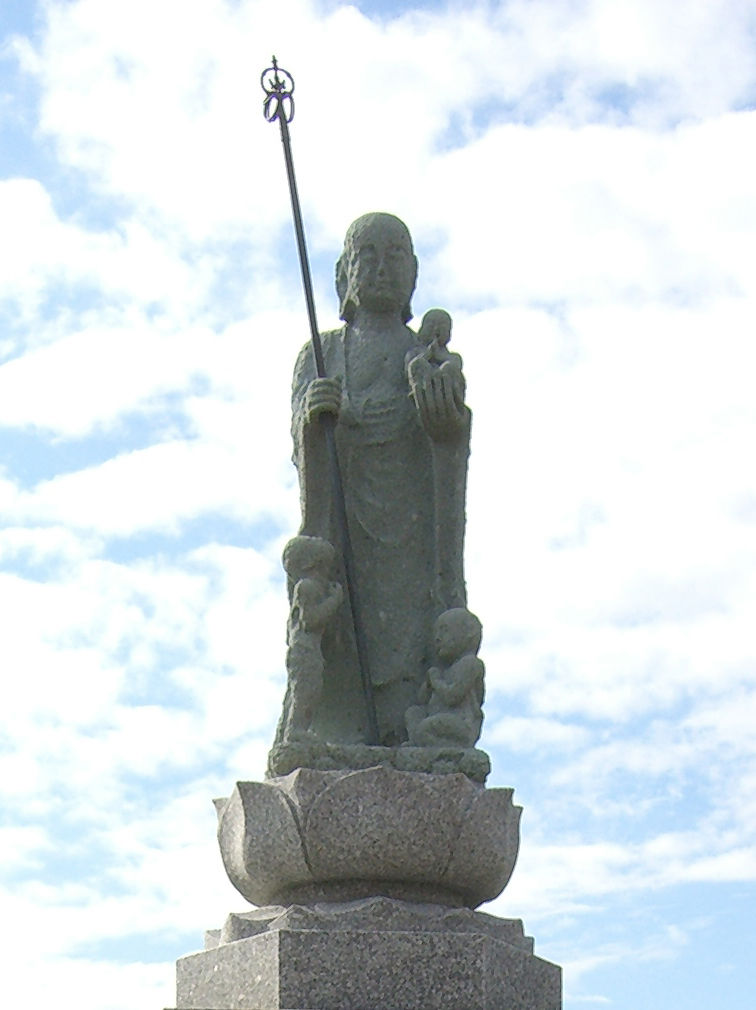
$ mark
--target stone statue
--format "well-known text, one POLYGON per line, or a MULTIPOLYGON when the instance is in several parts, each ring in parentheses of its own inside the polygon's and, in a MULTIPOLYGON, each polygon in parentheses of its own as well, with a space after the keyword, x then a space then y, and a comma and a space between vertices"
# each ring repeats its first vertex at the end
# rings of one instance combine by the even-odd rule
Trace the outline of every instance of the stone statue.
MULTIPOLYGON (((215 800, 220 851, 230 882, 256 908, 229 915, 223 928, 206 932, 205 950, 178 960, 176 1004, 178 1009, 273 1010, 386 1010, 561 1010, 561 969, 537 956, 520 920, 499 918, 475 909, 498 895, 510 879, 518 854, 520 813, 511 788, 485 788, 490 759, 474 746, 481 730, 484 668, 479 657, 481 622, 467 609, 462 559, 470 419, 460 356, 448 350, 452 318, 440 308, 428 311, 417 334, 407 326, 418 266, 405 224, 389 214, 368 214, 351 224, 335 271, 343 327, 315 338, 299 355, 294 375, 292 428, 302 507, 301 529, 284 550, 290 607, 287 629, 288 685, 284 710, 264 782, 238 781, 229 796, 215 800), (344 512, 352 550, 344 550, 344 512)), ((293 81, 274 59, 262 76, 265 118, 280 121, 306 290, 308 273, 289 144, 293 81)))
MULTIPOLYGON (((471 415, 464 402, 465 386, 460 356, 448 351, 452 318, 440 308, 427 312, 418 334, 407 326, 418 266, 407 227, 393 215, 372 212, 351 224, 335 272, 343 327, 321 335, 326 378, 317 378, 311 345, 302 350, 295 366, 292 397, 292 430, 302 513, 301 536, 339 545, 325 439, 319 415, 330 412, 335 418, 335 439, 343 478, 345 505, 353 551, 356 582, 381 746, 395 749, 408 742, 406 716, 434 663, 434 625, 440 614, 467 605, 463 569, 464 512, 471 415)), ((348 602, 344 599, 321 631, 322 689, 307 725, 315 739, 342 747, 365 744, 367 717, 348 602)), ((273 760, 270 773, 281 774, 305 762, 273 760)), ((297 694, 297 675, 289 670, 290 697, 297 694)))
POLYGON ((484 692, 484 665, 477 655, 481 640, 482 629, 477 617, 464 608, 455 608, 441 614, 436 621, 435 630, 436 652, 440 665, 428 669, 427 678, 418 695, 420 705, 411 707, 405 714, 410 744, 419 746, 472 747, 479 737, 483 718, 482 707, 484 692))
POLYGON ((323 632, 342 601, 341 585, 328 579, 335 557, 335 551, 329 542, 316 537, 296 536, 286 546, 283 556, 283 564, 289 580, 290 592, 290 614, 287 626, 287 649, 286 660, 288 683, 283 715, 276 738, 286 742, 309 732, 313 714, 322 694, 324 664, 321 646, 323 632))

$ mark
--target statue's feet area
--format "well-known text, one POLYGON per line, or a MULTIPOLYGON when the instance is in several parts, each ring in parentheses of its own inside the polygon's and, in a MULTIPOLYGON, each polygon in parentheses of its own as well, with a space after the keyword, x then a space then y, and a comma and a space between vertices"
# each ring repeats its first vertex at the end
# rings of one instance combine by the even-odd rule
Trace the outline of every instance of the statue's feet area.
POLYGON ((304 736, 277 744, 269 752, 267 776, 271 778, 287 775, 299 768, 329 771, 360 770, 378 766, 404 771, 439 775, 461 773, 472 781, 483 784, 490 771, 490 759, 484 751, 474 748, 446 747, 418 747, 406 745, 394 748, 356 744, 336 744, 323 741, 313 736, 304 736))

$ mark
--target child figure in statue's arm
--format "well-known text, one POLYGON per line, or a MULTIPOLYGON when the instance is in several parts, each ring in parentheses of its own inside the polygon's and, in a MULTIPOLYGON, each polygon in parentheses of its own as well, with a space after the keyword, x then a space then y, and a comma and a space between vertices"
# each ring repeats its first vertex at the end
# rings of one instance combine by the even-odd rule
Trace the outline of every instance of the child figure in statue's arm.
POLYGON ((465 382, 462 370, 462 356, 447 350, 451 335, 452 321, 450 315, 444 310, 435 308, 425 313, 418 335, 422 347, 409 352, 407 356, 407 374, 411 393, 425 428, 433 436, 441 436, 457 429, 465 422, 465 382))

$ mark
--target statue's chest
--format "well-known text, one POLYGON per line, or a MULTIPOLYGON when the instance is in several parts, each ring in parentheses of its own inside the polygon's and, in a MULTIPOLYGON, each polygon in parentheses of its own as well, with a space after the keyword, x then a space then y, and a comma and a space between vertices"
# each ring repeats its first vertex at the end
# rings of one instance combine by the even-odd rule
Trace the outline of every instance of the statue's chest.
POLYGON ((385 398, 405 392, 406 383, 404 365, 404 349, 397 340, 356 341, 347 347, 346 360, 346 373, 347 385, 351 396, 368 395, 385 398))

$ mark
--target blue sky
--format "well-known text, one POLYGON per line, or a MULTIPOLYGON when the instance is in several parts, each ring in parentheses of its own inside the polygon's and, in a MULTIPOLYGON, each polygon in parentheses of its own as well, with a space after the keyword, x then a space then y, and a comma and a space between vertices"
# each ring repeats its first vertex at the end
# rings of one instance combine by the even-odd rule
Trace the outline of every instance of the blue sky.
POLYGON ((483 743, 494 763, 489 785, 513 786, 524 809, 520 858, 510 885, 486 910, 523 919, 540 955, 565 966, 565 1010, 752 1009, 756 846, 756 519, 754 367, 756 3, 719 0, 681 4, 616 0, 355 6, 294 0, 279 11, 256 0, 55 0, 4 3, 0 23, 0 583, 4 701, 0 718, 0 854, 7 1003, 89 1010, 172 1006, 174 961, 245 902, 226 881, 215 845, 212 801, 239 779, 261 778, 283 695, 286 606, 279 552, 298 524, 298 494, 290 458, 288 403, 291 366, 307 334, 277 130, 263 121, 258 77, 274 51, 298 82, 293 142, 322 328, 336 324, 333 268, 348 222, 371 208, 397 212, 411 227, 421 264, 415 313, 437 304, 450 309, 474 415, 468 510, 467 576, 470 605, 482 618, 488 694, 483 743))

